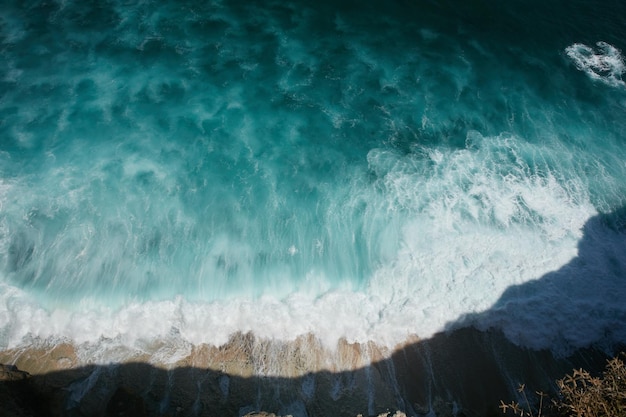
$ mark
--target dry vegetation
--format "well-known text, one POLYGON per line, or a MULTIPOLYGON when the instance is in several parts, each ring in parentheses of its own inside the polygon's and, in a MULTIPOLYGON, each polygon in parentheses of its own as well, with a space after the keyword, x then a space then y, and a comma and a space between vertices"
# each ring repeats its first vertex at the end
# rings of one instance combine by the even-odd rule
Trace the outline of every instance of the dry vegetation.
MULTIPOLYGON (((575 370, 570 374, 557 381, 558 391, 557 395, 548 401, 547 394, 536 391, 537 401, 531 404, 527 395, 525 386, 520 384, 519 391, 524 403, 512 402, 507 404, 502 401, 500 407, 504 413, 513 413, 513 415, 535 417, 626 417, 626 368, 623 361, 617 357, 608 361, 605 369, 601 376, 595 377, 583 369, 575 370)), ((622 353, 622 357, 626 356, 622 353)))

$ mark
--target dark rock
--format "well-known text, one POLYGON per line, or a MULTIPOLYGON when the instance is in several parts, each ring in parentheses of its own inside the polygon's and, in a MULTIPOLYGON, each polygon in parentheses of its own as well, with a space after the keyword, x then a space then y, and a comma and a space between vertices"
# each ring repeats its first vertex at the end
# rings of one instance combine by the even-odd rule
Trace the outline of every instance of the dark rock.
POLYGON ((33 390, 29 380, 30 375, 27 372, 19 370, 15 365, 4 365, 0 364, 0 417, 32 417, 42 415, 41 410, 37 408, 41 402, 33 390))
POLYGON ((6 365, 0 364, 0 381, 17 381, 26 379, 31 376, 28 372, 22 371, 18 369, 15 365, 6 365))
POLYGON ((144 400, 139 395, 124 388, 118 388, 109 401, 106 408, 106 417, 138 417, 147 416, 144 400))

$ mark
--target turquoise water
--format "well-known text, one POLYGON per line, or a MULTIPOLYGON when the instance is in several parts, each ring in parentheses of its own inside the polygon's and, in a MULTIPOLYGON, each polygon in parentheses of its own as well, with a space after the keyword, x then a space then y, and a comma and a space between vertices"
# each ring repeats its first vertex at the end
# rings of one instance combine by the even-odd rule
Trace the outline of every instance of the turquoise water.
MULTIPOLYGON (((278 338, 310 331, 340 337, 396 340, 413 333, 426 337, 460 315, 489 308, 508 286, 536 279, 575 258, 584 223, 594 215, 614 211, 626 204, 626 94, 625 73, 626 7, 622 2, 506 2, 329 2, 112 1, 6 2, 0 8, 0 304, 1 347, 20 343, 25 336, 76 336, 78 326, 83 337, 115 336, 159 318, 157 334, 175 327, 190 341, 204 341, 237 330, 251 330, 278 338), (241 306, 226 317, 218 311, 226 303, 241 306)), ((613 286, 620 276, 608 277, 613 286)))

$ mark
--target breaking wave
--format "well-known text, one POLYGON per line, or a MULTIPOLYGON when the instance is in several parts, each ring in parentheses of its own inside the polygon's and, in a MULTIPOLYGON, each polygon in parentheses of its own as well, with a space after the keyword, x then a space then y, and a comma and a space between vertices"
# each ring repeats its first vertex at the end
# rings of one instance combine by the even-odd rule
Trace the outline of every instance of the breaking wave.
POLYGON ((622 87, 626 86, 622 76, 626 70, 623 56, 620 50, 605 42, 600 41, 596 43, 596 48, 584 44, 576 43, 567 47, 565 51, 567 55, 574 63, 578 69, 584 72, 593 80, 597 80, 614 87, 622 87))

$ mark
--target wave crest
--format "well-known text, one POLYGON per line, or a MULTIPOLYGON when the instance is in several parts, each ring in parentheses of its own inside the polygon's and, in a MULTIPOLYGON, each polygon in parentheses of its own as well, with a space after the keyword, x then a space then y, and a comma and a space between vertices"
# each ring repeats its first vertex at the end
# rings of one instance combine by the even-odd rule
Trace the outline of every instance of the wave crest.
POLYGON ((626 83, 622 80, 622 76, 626 70, 626 66, 621 51, 608 43, 600 41, 596 43, 596 48, 580 43, 576 43, 567 47, 565 51, 567 55, 574 63, 579 70, 583 71, 592 79, 597 80, 614 87, 626 87, 626 83))

